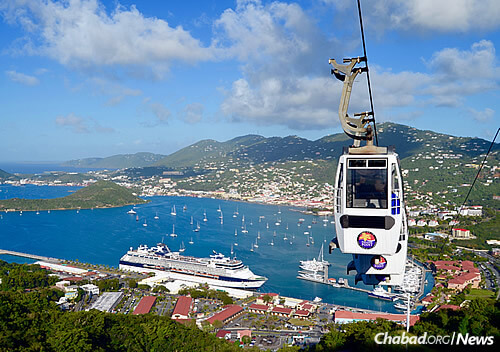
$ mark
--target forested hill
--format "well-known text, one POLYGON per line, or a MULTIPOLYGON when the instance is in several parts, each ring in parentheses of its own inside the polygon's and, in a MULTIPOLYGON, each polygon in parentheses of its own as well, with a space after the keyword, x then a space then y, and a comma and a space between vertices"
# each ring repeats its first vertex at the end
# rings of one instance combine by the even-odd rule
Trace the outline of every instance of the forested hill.
POLYGON ((15 176, 1 169, 0 170, 0 180, 5 179, 7 179, 15 177, 15 176))
POLYGON ((21 199, 17 198, 0 200, 0 211, 7 210, 23 210, 27 211, 48 210, 71 209, 80 209, 101 208, 118 207, 128 205, 145 203, 146 201, 134 195, 131 190, 113 183, 115 182, 101 180, 81 189, 74 193, 62 198, 46 199, 21 199))
MULTIPOLYGON (((220 142, 209 139, 200 141, 166 156, 160 154, 144 153, 117 155, 106 158, 95 158, 76 160, 64 163, 71 166, 117 168, 159 166, 177 169, 182 168, 205 169, 212 166, 229 165, 237 166, 254 165, 269 162, 279 162, 313 160, 335 160, 342 153, 343 147, 351 145, 352 141, 343 133, 336 133, 313 141, 296 136, 278 137, 265 137, 257 135, 248 135, 234 138, 224 142, 220 142)), ((384 146, 394 145, 401 159, 406 158, 430 151, 464 155, 469 158, 474 158, 487 151, 490 142, 482 139, 465 137, 458 137, 430 131, 421 130, 404 125, 387 122, 377 125, 379 145, 384 146)), ((498 143, 494 149, 498 150, 498 143)))
POLYGON ((66 166, 88 168, 109 168, 113 169, 137 167, 142 167, 149 166, 155 163, 159 160, 165 157, 165 155, 143 152, 132 154, 124 154, 116 155, 104 158, 87 158, 67 161, 61 165, 66 166))
MULTIPOLYGON (((315 141, 295 136, 266 138, 261 136, 251 135, 236 138, 226 142, 219 142, 212 140, 203 140, 180 150, 158 161, 156 166, 203 168, 217 166, 224 164, 237 166, 254 165, 270 162, 279 162, 313 160, 336 160, 342 153, 343 147, 351 145, 352 141, 343 132, 326 136, 315 141)), ((486 152, 491 142, 482 139, 465 137, 459 137, 428 131, 419 130, 408 126, 388 122, 377 125, 379 145, 384 146, 395 146, 397 152, 402 159, 429 152, 455 154, 460 154, 470 158, 474 158, 486 152)), ((498 150, 499 143, 494 149, 498 150)))

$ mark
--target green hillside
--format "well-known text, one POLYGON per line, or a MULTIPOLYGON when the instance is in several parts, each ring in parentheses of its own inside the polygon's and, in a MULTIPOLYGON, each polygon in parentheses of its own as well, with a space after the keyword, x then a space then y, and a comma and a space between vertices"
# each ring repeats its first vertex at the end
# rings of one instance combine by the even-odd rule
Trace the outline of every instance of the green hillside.
POLYGON ((206 163, 219 162, 227 162, 232 160, 231 153, 259 142, 266 139, 265 137, 254 135, 248 135, 246 136, 238 137, 225 142, 220 142, 213 140, 203 140, 182 149, 165 157, 157 162, 156 162, 155 166, 161 166, 178 168, 181 167, 198 167, 206 163))
POLYGON ((7 210, 21 210, 28 211, 47 210, 70 209, 80 209, 101 208, 118 207, 126 205, 146 203, 146 201, 136 196, 128 189, 118 185, 110 181, 98 181, 65 197, 50 199, 23 199, 17 198, 0 200, 0 211, 7 210))
POLYGON ((164 157, 164 155, 144 152, 132 154, 124 154, 116 155, 104 158, 89 158, 67 161, 61 165, 65 166, 88 168, 111 168, 116 169, 134 167, 143 167, 152 165, 164 157))
POLYGON ((0 179, 7 179, 12 177, 15 176, 1 169, 0 170, 0 179))

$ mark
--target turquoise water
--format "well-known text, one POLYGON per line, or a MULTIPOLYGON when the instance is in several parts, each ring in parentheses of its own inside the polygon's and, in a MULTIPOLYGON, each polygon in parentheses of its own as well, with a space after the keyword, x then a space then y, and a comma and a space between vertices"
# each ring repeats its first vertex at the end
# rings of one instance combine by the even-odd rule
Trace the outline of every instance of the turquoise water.
MULTIPOLYGON (((325 244, 325 258, 332 264, 329 269, 329 277, 348 279, 350 285, 354 286, 354 275, 346 276, 346 265, 353 258, 338 251, 328 254, 327 244, 334 235, 334 226, 330 221, 324 226, 323 218, 303 214, 292 208, 203 198, 179 197, 151 197, 151 203, 139 205, 135 209, 140 220, 136 222, 136 216, 127 214, 131 207, 87 210, 72 210, 44 212, 2 213, 0 217, 0 248, 40 255, 118 267, 119 258, 131 247, 136 247, 140 244, 154 245, 163 240, 173 250, 178 250, 183 241, 186 248, 185 255, 207 257, 214 250, 229 256, 232 246, 235 253, 254 273, 265 276, 269 279, 260 291, 277 293, 286 296, 312 300, 317 296, 330 303, 391 312, 396 312, 391 303, 370 298, 364 293, 296 279, 300 260, 311 259, 318 256, 321 244, 325 244), (259 230, 261 234, 258 248, 251 252, 251 248, 256 239, 259 230), (308 248, 306 231, 310 232, 315 241, 308 248), (218 207, 220 206, 224 217, 224 223, 220 224, 218 207), (244 214, 247 233, 241 233, 244 214), (192 231, 198 220, 201 228, 199 232, 192 231), (170 214, 173 204, 177 211, 176 217, 170 214), (168 235, 173 231, 173 225, 178 236, 174 238, 168 235), (301 218, 306 219, 299 227, 297 221, 301 218), (280 227, 275 224, 278 219, 282 220, 280 227), (236 218, 232 215, 237 209, 239 214, 236 218), (194 220, 194 225, 189 224, 192 216, 194 220), (208 221, 203 221, 205 211, 208 221), (188 244, 192 237, 194 244, 188 244), (153 219, 157 213, 159 220, 153 219), (286 233, 288 240, 283 240, 286 233), (143 226, 145 220, 148 226, 143 226)), ((65 195, 76 187, 20 186, 0 185, 0 198, 24 196, 32 198, 41 197, 50 198, 65 195)), ((372 289, 359 282, 356 287, 372 289)))

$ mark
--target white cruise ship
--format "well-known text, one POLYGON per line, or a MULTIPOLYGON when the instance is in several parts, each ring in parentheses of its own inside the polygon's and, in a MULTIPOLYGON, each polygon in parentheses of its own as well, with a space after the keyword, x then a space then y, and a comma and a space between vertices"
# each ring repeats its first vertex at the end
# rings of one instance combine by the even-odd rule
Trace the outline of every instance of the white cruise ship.
POLYGON ((181 255, 179 252, 172 252, 163 242, 154 247, 149 247, 143 244, 136 249, 131 248, 120 260, 119 265, 119 269, 138 272, 167 272, 170 278, 175 279, 218 286, 245 289, 258 289, 267 281, 266 277, 255 275, 248 267, 243 265, 242 261, 232 258, 225 257, 223 254, 214 252, 209 258, 199 258, 181 255))

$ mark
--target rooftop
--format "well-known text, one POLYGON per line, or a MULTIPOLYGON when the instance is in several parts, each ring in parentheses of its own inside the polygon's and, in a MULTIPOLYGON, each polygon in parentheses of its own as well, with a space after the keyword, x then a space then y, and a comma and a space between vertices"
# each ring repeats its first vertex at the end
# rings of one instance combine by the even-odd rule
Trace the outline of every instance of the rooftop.
POLYGON ((156 296, 144 296, 141 300, 138 305, 135 309, 132 315, 145 314, 149 313, 154 304, 156 300, 156 296))

